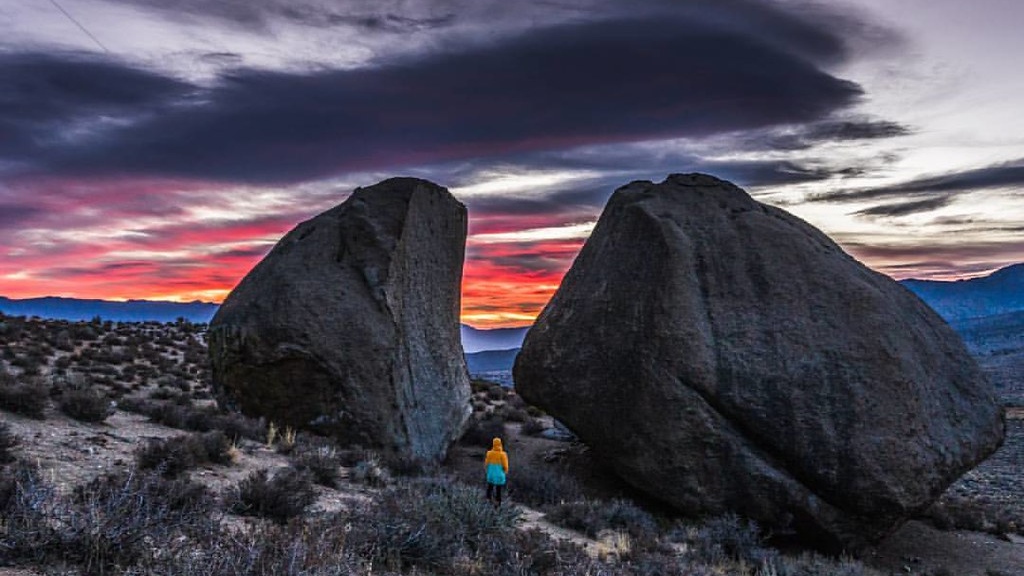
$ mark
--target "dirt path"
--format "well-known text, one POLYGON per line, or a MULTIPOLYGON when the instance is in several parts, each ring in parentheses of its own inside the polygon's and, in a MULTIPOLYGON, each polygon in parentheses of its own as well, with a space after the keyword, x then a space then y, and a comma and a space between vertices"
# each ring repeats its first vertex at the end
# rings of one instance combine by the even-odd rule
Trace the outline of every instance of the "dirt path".
POLYGON ((598 541, 594 540, 579 532, 555 525, 544 519, 544 514, 537 510, 521 505, 515 505, 522 513, 519 528, 523 530, 537 529, 556 540, 570 542, 579 546, 592 556, 596 556, 598 549, 598 541))
POLYGON ((862 560, 869 565, 886 570, 907 573, 907 567, 914 574, 930 574, 941 568, 957 576, 1024 576, 1024 544, 1017 544, 1002 540, 987 534, 963 531, 948 532, 936 529, 923 522, 911 521, 881 544, 873 553, 865 554, 862 560))

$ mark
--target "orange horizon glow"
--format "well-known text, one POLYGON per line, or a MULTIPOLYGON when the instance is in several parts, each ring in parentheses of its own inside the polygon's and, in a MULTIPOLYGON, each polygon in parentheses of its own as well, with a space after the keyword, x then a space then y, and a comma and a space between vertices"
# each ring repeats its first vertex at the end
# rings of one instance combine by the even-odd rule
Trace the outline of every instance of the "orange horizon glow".
MULTIPOLYGON (((0 263, 0 295, 16 299, 50 296, 108 300, 145 300, 222 302, 237 283, 266 255, 275 243, 298 223, 341 201, 347 194, 317 196, 305 205, 272 188, 230 189, 190 181, 121 179, 78 180, 48 179, 13 184, 45 206, 29 225, 8 232, 8 246, 0 263)), ((595 207, 568 206, 532 214, 507 214, 499 210, 476 209, 471 215, 462 282, 461 322, 479 328, 529 327, 552 297, 575 258, 597 216, 595 207)), ((843 248, 869 266, 895 279, 916 278, 948 280, 973 278, 1021 260, 1020 243, 882 245, 861 243, 850 237, 843 248)))
MULTIPOLYGON (((500 247, 490 249, 487 255, 493 258, 522 256, 526 251, 537 250, 531 254, 550 262, 550 269, 543 271, 514 270, 482 258, 467 259, 462 282, 462 307, 461 322, 475 328, 485 329, 529 327, 558 288, 562 279, 582 245, 581 240, 554 242, 519 248, 500 247)), ((5 282, 0 285, 0 295, 15 299, 58 297, 115 301, 151 300, 187 303, 197 301, 220 304, 234 286, 263 256, 222 263, 219 268, 194 270, 195 277, 175 280, 171 283, 158 279, 146 280, 135 275, 106 275, 77 282, 78 286, 70 287, 59 281, 52 282, 57 289, 40 292, 36 282, 5 282), (121 292, 110 292, 111 281, 116 285, 132 284, 133 290, 121 292), (223 283, 224 277, 235 274, 238 279, 228 284, 223 283)), ((935 280, 961 280, 983 276, 989 272, 982 271, 929 277, 935 280)), ((887 274, 897 280, 916 277, 912 272, 899 275, 887 274)), ((145 269, 145 263, 137 263, 138 268, 145 269)), ((124 270, 133 271, 133 266, 125 266, 124 270)))

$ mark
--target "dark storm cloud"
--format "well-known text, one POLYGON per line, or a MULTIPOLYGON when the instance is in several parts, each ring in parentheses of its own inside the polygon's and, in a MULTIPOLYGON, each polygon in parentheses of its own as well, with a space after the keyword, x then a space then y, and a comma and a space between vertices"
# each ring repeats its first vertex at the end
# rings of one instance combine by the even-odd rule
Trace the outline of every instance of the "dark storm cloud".
POLYGON ((886 186, 825 194, 809 197, 809 201, 827 201, 836 202, 907 196, 921 194, 950 193, 960 193, 988 189, 1020 186, 1024 185, 1024 160, 1018 160, 1013 162, 1003 163, 982 168, 929 177, 924 177, 902 183, 886 186))
POLYGON ((898 217, 927 212, 949 205, 953 199, 951 195, 945 195, 923 200, 886 204, 875 206, 858 211, 853 214, 863 216, 898 217))
POLYGON ((296 0, 120 0, 120 3, 138 6, 180 19, 214 19, 241 27, 261 31, 267 30, 271 24, 282 21, 309 27, 335 27, 341 25, 348 25, 370 31, 399 33, 446 26, 454 20, 454 14, 448 10, 452 2, 441 1, 416 3, 381 0, 342 0, 328 3, 296 0))
MULTIPOLYGON (((703 18, 584 23, 537 30, 468 51, 435 53, 374 68, 303 73, 238 70, 224 75, 217 84, 184 98, 185 103, 136 121, 131 115, 137 108, 169 94, 181 97, 191 88, 173 80, 109 63, 93 66, 101 75, 122 78, 94 84, 86 74, 76 74, 79 87, 121 86, 98 91, 103 103, 121 103, 128 120, 74 141, 48 141, 36 159, 41 168, 61 173, 86 174, 121 172, 256 182, 294 182, 348 171, 420 164, 469 157, 495 157, 529 151, 680 136, 699 136, 785 124, 817 122, 856 102, 862 91, 855 84, 835 78, 811 64, 812 56, 832 56, 833 46, 812 39, 783 46, 768 39, 803 25, 780 14, 758 21, 778 26, 754 37, 717 12, 703 18)), ((74 101, 48 110, 49 117, 100 114, 74 101)), ((43 98, 63 102, 65 88, 39 82, 43 98)), ((31 134, 44 141, 53 134, 31 134)))
POLYGON ((60 121, 109 114, 119 115, 174 98, 180 98, 193 89, 190 85, 159 74, 123 65, 113 61, 103 61, 73 54, 3 53, 0 59, 0 119, 11 124, 60 121))
POLYGON ((851 43, 879 45, 891 44, 899 40, 895 33, 833 6, 771 2, 760 0, 646 0, 515 0, 332 0, 217 0, 117 0, 121 3, 158 11, 166 17, 182 19, 214 20, 261 32, 267 31, 274 23, 286 23, 317 28, 351 26, 366 34, 393 34, 438 29, 446 30, 458 25, 466 33, 489 36, 496 30, 515 30, 568 22, 620 20, 639 17, 699 20, 719 28, 727 27, 742 35, 753 36, 817 61, 837 61, 847 56, 851 43))
MULTIPOLYGON (((972 240, 939 245, 933 242, 918 244, 884 245, 870 244, 854 241, 840 243, 844 248, 860 259, 877 261, 902 263, 919 260, 925 257, 942 261, 963 263, 978 260, 988 261, 998 259, 1002 260, 1019 258, 1020 254, 1024 252, 1024 240, 1008 241, 998 241, 972 240)), ((953 266, 946 269, 955 269, 959 266, 953 266)))
POLYGON ((104 61, 73 54, 7 53, 0 55, 0 137, 0 159, 33 162, 46 161, 46 155, 58 150, 79 127, 76 123, 85 120, 115 119, 129 121, 162 105, 185 98, 192 89, 190 85, 155 73, 130 67, 111 61, 104 61))
POLYGON ((913 131, 907 126, 896 122, 884 120, 844 120, 815 123, 793 129, 786 132, 769 135, 765 140, 765 148, 789 150, 800 150, 810 148, 818 144, 829 142, 850 142, 864 140, 875 140, 908 135, 913 131))

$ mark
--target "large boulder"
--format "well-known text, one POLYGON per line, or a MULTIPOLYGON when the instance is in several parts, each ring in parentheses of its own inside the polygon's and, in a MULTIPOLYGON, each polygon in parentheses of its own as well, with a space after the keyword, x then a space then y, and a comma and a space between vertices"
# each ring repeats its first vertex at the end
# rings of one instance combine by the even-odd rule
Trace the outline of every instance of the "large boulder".
POLYGON ((300 224, 286 235, 228 296, 210 324, 209 341, 215 391, 221 401, 251 415, 264 416, 278 424, 328 433, 345 444, 376 448, 398 456, 426 462, 441 460, 470 414, 468 375, 461 347, 459 327, 460 291, 467 222, 466 209, 447 190, 424 180, 397 177, 356 191, 342 204, 300 224))
POLYGON ((935 500, 951 482, 995 450, 1003 439, 1003 415, 992 390, 954 332, 930 308, 896 282, 863 266, 818 230, 782 210, 756 202, 740 188, 705 174, 672 175, 664 183, 634 182, 616 191, 562 284, 527 335, 513 371, 518 393, 564 422, 627 482, 686 513, 705 514, 736 512, 825 549, 855 548, 881 537, 935 500))

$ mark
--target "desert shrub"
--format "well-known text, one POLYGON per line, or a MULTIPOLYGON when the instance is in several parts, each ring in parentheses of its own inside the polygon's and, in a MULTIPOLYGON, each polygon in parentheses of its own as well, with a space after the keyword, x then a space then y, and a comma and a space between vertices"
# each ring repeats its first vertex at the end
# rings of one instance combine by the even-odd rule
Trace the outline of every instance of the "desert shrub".
POLYGON ((284 525, 260 523, 245 528, 219 532, 206 540, 194 543, 186 554, 165 555, 156 562, 126 572, 124 576, 147 576, 151 574, 182 576, 207 576, 213 574, 220 576, 347 576, 359 574, 382 573, 362 566, 362 561, 351 552, 346 545, 347 534, 346 519, 337 515, 329 515, 306 522, 295 522, 284 525))
POLYGON ((268 425, 266 437, 268 447, 275 446, 278 453, 287 455, 294 451, 297 445, 298 439, 298 433, 296 429, 287 425, 282 429, 277 427, 275 423, 272 422, 268 425))
POLYGON ((325 442, 309 442, 301 448, 294 451, 292 459, 292 464, 296 469, 308 471, 317 483, 329 487, 334 487, 340 476, 341 459, 337 447, 325 442))
POLYGON ((505 436, 504 423, 500 418, 492 416, 485 418, 473 418, 464 433, 460 439, 460 443, 467 445, 472 445, 490 448, 492 441, 494 437, 502 438, 505 436))
POLYGON ((499 385, 493 384, 487 389, 486 393, 488 398, 495 401, 499 400, 503 400, 507 398, 510 392, 499 385))
POLYGON ((80 341, 92 341, 97 339, 96 329, 88 324, 81 322, 73 324, 70 328, 70 335, 73 340, 80 341))
POLYGON ((13 366, 21 368, 24 375, 29 376, 35 376, 40 374, 42 367, 46 365, 46 360, 41 351, 37 349, 29 349, 25 355, 17 356, 9 362, 13 366))
MULTIPOLYGON (((766 551, 767 557, 759 562, 760 569, 757 574, 784 576, 865 576, 880 575, 879 573, 867 568, 859 561, 845 557, 833 558, 809 552, 804 553, 798 556, 784 556, 773 551, 766 551)), ((939 576, 939 572, 934 575, 939 576)))
POLYGON ((41 420, 45 418, 45 409, 48 403, 49 389, 42 381, 34 378, 20 383, 8 374, 0 372, 4 376, 0 376, 0 409, 5 410, 28 417, 41 420))
POLYGON ((97 423, 102 422, 113 413, 109 400, 93 390, 85 389, 73 389, 63 393, 58 404, 61 411, 72 418, 84 422, 97 423))
POLYGON ((1024 533, 1024 507, 983 497, 965 497, 957 494, 951 495, 945 494, 925 512, 925 516, 937 527, 944 530, 967 530, 991 533, 997 535, 1009 533, 1024 533))
POLYGON ((211 499, 203 487, 187 482, 166 480, 157 475, 131 472, 100 478, 75 490, 72 504, 63 516, 64 522, 60 527, 60 558, 74 561, 84 568, 85 573, 103 573, 117 566, 125 566, 175 546, 182 534, 206 535, 214 529, 217 520, 210 515, 211 499))
POLYGON ((63 503, 54 487, 45 481, 37 467, 27 463, 19 462, 0 470, 0 546, 0 558, 7 560, 19 559, 37 561, 43 558, 60 540, 52 521, 64 513, 63 503))
POLYGON ((486 393, 495 384, 487 380, 477 379, 470 379, 470 385, 472 393, 479 393, 481 392, 486 393))
POLYGON ((182 392, 176 389, 168 387, 163 384, 160 385, 149 393, 149 398, 153 400, 165 400, 176 401, 183 395, 182 392))
POLYGON ((374 456, 375 452, 357 447, 350 447, 346 448, 341 448, 336 452, 341 466, 348 467, 354 466, 359 462, 374 456))
POLYGON ((573 502, 581 499, 583 495, 582 489, 577 481, 563 472, 531 463, 517 465, 513 470, 508 480, 509 497, 532 506, 545 506, 554 505, 564 502, 573 502))
POLYGON ((214 431, 206 433, 179 436, 163 440, 152 440, 136 452, 136 465, 143 470, 159 470, 165 477, 174 477, 198 465, 209 463, 227 465, 233 462, 234 456, 231 444, 223 432, 214 431))
POLYGON ((383 462, 384 465, 392 475, 403 477, 418 477, 422 476, 435 475, 438 469, 438 464, 422 460, 414 456, 401 454, 394 454, 387 457, 383 462))
POLYGON ((489 556, 502 560, 507 574, 558 574, 564 576, 599 574, 611 574, 615 572, 601 571, 593 559, 580 547, 568 541, 556 540, 538 529, 515 531, 512 537, 503 539, 511 546, 512 550, 486 550, 489 556))
POLYGON ((637 544, 644 545, 652 544, 657 536, 657 525, 654 519, 649 513, 622 498, 609 501, 591 500, 563 503, 550 508, 547 517, 552 522, 565 527, 583 532, 591 537, 597 537, 600 532, 607 530, 624 532, 630 535, 637 544))
MULTIPOLYGON (((4 465, 0 465, 0 519, 7 518, 12 508, 13 500, 16 488, 16 483, 15 474, 12 466, 4 465)), ((0 527, 4 526, 2 520, 0 520, 0 527)))
POLYGON ((5 422, 0 421, 0 464, 4 464, 15 461, 15 457, 13 451, 19 444, 19 439, 11 430, 9 425, 5 422))
POLYGON ((521 409, 525 410, 528 408, 528 404, 518 394, 511 390, 508 396, 508 405, 515 409, 521 409))
POLYGON ((218 414, 213 421, 213 428, 221 430, 232 440, 247 439, 257 441, 262 437, 265 426, 264 421, 260 419, 250 418, 238 413, 228 412, 229 413, 218 414))
POLYGON ((256 441, 263 441, 265 426, 261 420, 249 418, 236 413, 219 413, 215 408, 200 408, 133 398, 124 398, 118 403, 122 409, 147 416, 151 421, 170 427, 201 432, 221 430, 233 441, 244 438, 256 441))
POLYGON ((453 562, 458 558, 471 558, 484 553, 498 542, 509 539, 513 534, 519 512, 513 507, 496 508, 481 497, 479 490, 455 483, 438 480, 413 480, 385 491, 367 513, 366 518, 360 518, 359 529, 353 536, 363 555, 369 557, 375 565, 381 564, 392 570, 415 568, 450 573, 453 562))
POLYGON ((513 408, 506 406, 503 411, 505 420, 512 422, 518 422, 523 423, 527 421, 530 417, 527 411, 522 408, 513 408))
POLYGON ((759 528, 755 522, 741 518, 734 514, 727 514, 706 521, 697 532, 695 540, 692 544, 694 557, 706 563, 715 564, 727 561, 742 561, 752 565, 759 565, 771 559, 776 555, 776 551, 762 547, 762 539, 759 528))
POLYGON ((121 398, 132 390, 130 386, 122 382, 114 381, 109 384, 109 394, 111 398, 116 399, 121 398))
POLYGON ((305 508, 314 502, 315 496, 311 475, 307 472, 288 467, 277 471, 271 478, 267 469, 255 471, 239 483, 230 497, 232 511, 241 515, 256 516, 270 519, 282 524, 304 512, 305 508))
POLYGON ((530 436, 537 436, 546 430, 546 426, 541 418, 529 417, 523 422, 521 429, 521 433, 530 436))
POLYGON ((369 454, 367 458, 356 463, 351 469, 349 478, 352 482, 377 487, 383 487, 390 483, 391 479, 389 470, 382 464, 379 456, 375 454, 369 454))

